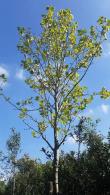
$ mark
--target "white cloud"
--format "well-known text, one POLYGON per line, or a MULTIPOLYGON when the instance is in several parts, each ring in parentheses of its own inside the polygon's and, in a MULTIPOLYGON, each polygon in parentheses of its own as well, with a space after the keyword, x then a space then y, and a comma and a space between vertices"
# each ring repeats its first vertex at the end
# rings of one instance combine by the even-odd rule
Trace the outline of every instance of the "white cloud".
MULTIPOLYGON (((6 68, 4 68, 1 64, 0 67, 0 75, 4 74, 6 77, 9 77, 9 73, 6 68)), ((0 86, 2 86, 2 87, 6 85, 7 84, 2 81, 4 80, 0 80, 0 86)))
POLYGON ((108 42, 104 45, 103 49, 104 53, 103 51, 103 56, 105 57, 109 57, 110 55, 110 43, 108 42))
POLYGON ((109 57, 110 55, 110 51, 106 51, 108 52, 104 52, 104 57, 109 57))
POLYGON ((89 109, 86 113, 86 115, 90 115, 89 116, 93 115, 94 111, 91 109, 89 109))
POLYGON ((75 134, 73 139, 73 137, 68 137, 67 139, 67 143, 70 144, 75 144, 77 140, 76 136, 75 134))
POLYGON ((102 104, 101 106, 101 110, 102 110, 104 114, 108 114, 109 110, 110 110, 110 106, 105 104, 102 104))
POLYGON ((19 69, 16 73, 15 77, 16 75, 16 79, 17 78, 21 80, 24 80, 25 78, 23 69, 19 69))
POLYGON ((94 113, 95 112, 91 109, 89 109, 85 111, 78 115, 81 117, 82 116, 88 117, 92 117, 94 113))
POLYGON ((8 77, 9 75, 9 74, 7 70, 3 67, 0 65, 0 75, 3 74, 7 75, 5 76, 8 77))

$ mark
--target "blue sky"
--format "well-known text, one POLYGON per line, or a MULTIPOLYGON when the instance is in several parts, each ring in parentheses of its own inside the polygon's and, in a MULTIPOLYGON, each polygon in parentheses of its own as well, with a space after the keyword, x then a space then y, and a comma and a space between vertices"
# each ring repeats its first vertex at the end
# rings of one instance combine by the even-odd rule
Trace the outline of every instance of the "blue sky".
MULTIPOLYGON (((73 14, 76 21, 78 21, 80 27, 85 28, 89 28, 89 26, 95 24, 99 16, 105 16, 110 19, 110 0, 91 0, 93 1, 85 0, 23 0, 9 0, 11 1, 4 0, 0 0, 0 11, 0 73, 5 72, 8 77, 8 82, 4 89, 5 93, 9 96, 13 98, 13 100, 18 100, 22 98, 31 94, 30 90, 24 83, 24 73, 21 68, 20 63, 22 57, 18 51, 16 46, 18 41, 18 37, 17 28, 19 26, 30 27, 34 33, 40 33, 40 24, 41 16, 45 11, 45 7, 48 5, 54 5, 56 10, 56 11, 63 8, 70 8, 73 14)), ((21 120, 17 117, 18 115, 17 111, 1 99, 0 100, 0 150, 4 150, 6 141, 9 135, 11 127, 16 127, 17 130, 21 132, 22 140, 22 153, 29 153, 33 157, 38 157, 42 159, 44 157, 40 151, 43 142, 40 140, 33 139, 30 132, 23 129, 25 128, 21 120)), ((88 85, 91 91, 93 90, 97 90, 104 86, 110 89, 110 41, 103 45, 103 54, 101 58, 94 61, 93 65, 86 78, 83 82, 88 85)), ((99 127, 102 133, 106 134, 110 125, 110 100, 103 101, 98 98, 96 98, 92 104, 87 109, 84 114, 86 115, 90 115, 94 118, 101 118, 101 122, 99 127)), ((75 147, 70 139, 67 144, 66 151, 67 151, 75 147)))

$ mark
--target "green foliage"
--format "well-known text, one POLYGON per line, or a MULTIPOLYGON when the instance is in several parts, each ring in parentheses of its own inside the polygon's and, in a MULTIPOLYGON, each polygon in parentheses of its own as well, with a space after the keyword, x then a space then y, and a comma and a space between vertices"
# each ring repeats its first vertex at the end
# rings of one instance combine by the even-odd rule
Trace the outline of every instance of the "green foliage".
POLYGON ((100 98, 106 99, 110 97, 110 91, 109 91, 103 87, 101 91, 100 90, 99 95, 102 97, 100 98))
MULTIPOLYGON (((87 134, 87 136, 82 136, 84 142, 86 146, 84 150, 81 150, 80 157, 78 160, 76 156, 76 151, 72 151, 66 154, 63 152, 61 152, 59 164, 59 174, 60 178, 59 180, 60 190, 61 194, 70 195, 74 194, 75 195, 85 195, 85 193, 88 195, 106 195, 110 193, 110 187, 109 183, 110 177, 110 155, 109 151, 110 147, 109 142, 105 142, 103 138, 100 134, 95 131, 96 125, 92 120, 88 119, 84 123, 82 128, 84 128, 82 132, 87 134)), ((40 195, 49 194, 49 182, 52 181, 53 176, 52 173, 52 162, 48 161, 49 162, 41 163, 40 161, 31 159, 28 155, 25 155, 17 161, 16 184, 16 191, 17 195, 24 195, 25 193, 30 194, 36 194, 40 195)), ((0 194, 5 195, 11 195, 11 186, 12 178, 4 185, 4 182, 0 182, 0 194)))
MULTIPOLYGON (((52 151, 54 157, 53 161, 54 171, 54 192, 56 192, 56 188, 58 181, 55 180, 58 176, 58 164, 59 160, 58 151, 61 145, 65 142, 66 138, 72 131, 74 125, 74 121, 79 115, 93 100, 95 95, 98 95, 105 99, 110 97, 110 92, 104 88, 99 92, 96 92, 90 95, 87 87, 82 85, 82 81, 86 75, 88 71, 91 66, 94 59, 100 57, 102 53, 102 49, 101 45, 107 38, 107 34, 110 29, 110 20, 103 17, 100 17, 97 22, 96 26, 91 26, 89 30, 84 29, 80 29, 71 12, 69 9, 61 9, 56 13, 53 6, 49 6, 47 10, 46 14, 42 16, 41 25, 42 30, 40 36, 34 36, 29 29, 19 28, 18 31, 20 37, 18 45, 18 48, 25 58, 22 61, 22 66, 27 72, 28 76, 25 81, 28 86, 35 92, 35 97, 31 100, 30 106, 36 108, 36 117, 33 117, 26 104, 20 107, 20 116, 32 132, 33 137, 40 135, 52 151), (45 134, 46 130, 50 130, 50 128, 53 132, 54 144, 51 144, 45 134), (25 121, 29 119, 31 120, 28 123, 25 121)), ((46 153, 44 148, 45 155, 46 153)))
POLYGON ((26 193, 35 194, 41 195, 41 194, 43 195, 43 188, 42 190, 43 184, 42 182, 43 178, 43 165, 42 165, 38 162, 36 160, 32 160, 28 155, 24 155, 20 160, 19 159, 17 163, 18 169, 18 173, 16 175, 16 180, 17 182, 16 187, 16 191, 20 194, 22 195, 26 193))
POLYGON ((20 111, 19 117, 22 119, 26 117, 27 113, 27 108, 23 107, 22 109, 21 107, 21 113, 20 111))
POLYGON ((34 131, 32 131, 32 137, 35 138, 36 138, 36 132, 34 131))
POLYGON ((6 185, 4 181, 0 181, 0 193, 1 195, 5 195, 6 189, 6 185))
POLYGON ((21 137, 20 139, 20 133, 17 133, 15 129, 12 128, 12 133, 7 141, 7 143, 6 144, 9 155, 8 157, 10 162, 11 160, 12 164, 14 163, 18 153, 20 146, 20 141, 21 137))
MULTIPOLYGON (((36 94, 35 99, 29 98, 20 104, 21 108, 20 116, 23 120, 31 114, 28 111, 27 104, 34 105, 38 108, 37 114, 40 114, 41 121, 43 121, 43 125, 38 122, 37 123, 37 127, 38 131, 44 132, 49 127, 55 128, 55 120, 57 123, 57 130, 68 131, 68 125, 70 121, 72 122, 74 118, 92 102, 95 94, 89 96, 87 87, 81 85, 81 82, 88 70, 91 65, 94 58, 99 57, 102 53, 102 49, 101 45, 105 38, 110 28, 110 21, 103 17, 99 18, 96 26, 91 26, 89 30, 83 29, 79 29, 77 22, 74 21, 74 17, 69 9, 61 10, 56 14, 53 6, 47 7, 47 13, 42 16, 41 25, 42 31, 40 37, 34 36, 31 31, 23 27, 19 27, 18 30, 20 38, 18 48, 24 55, 24 59, 22 61, 23 68, 27 71, 29 76, 26 80, 27 85, 29 85, 36 94)), ((110 97, 110 92, 103 88, 98 94, 104 99, 110 97)))

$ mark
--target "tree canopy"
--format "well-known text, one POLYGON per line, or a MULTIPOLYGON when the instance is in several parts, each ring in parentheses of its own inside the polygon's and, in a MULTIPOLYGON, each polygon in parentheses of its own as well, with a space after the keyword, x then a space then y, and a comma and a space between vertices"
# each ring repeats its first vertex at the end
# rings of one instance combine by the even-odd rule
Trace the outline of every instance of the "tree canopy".
MULTIPOLYGON (((103 87, 98 91, 94 91, 90 94, 89 89, 85 86, 82 85, 82 81, 90 68, 94 59, 100 57, 102 53, 102 44, 107 38, 107 34, 110 29, 110 21, 104 17, 100 17, 97 22, 96 26, 91 26, 88 30, 84 29, 80 29, 71 12, 69 9, 64 9, 60 10, 56 13, 53 6, 47 7, 47 12, 42 16, 41 25, 41 31, 40 36, 33 34, 30 29, 26 29, 23 27, 18 27, 19 37, 18 49, 23 55, 23 59, 21 62, 23 69, 27 71, 25 83, 31 88, 34 95, 14 104, 1 92, 1 94, 9 103, 20 111, 19 117, 22 119, 25 124, 32 132, 33 137, 37 137, 41 136, 51 150, 52 151, 54 174, 54 191, 57 195, 59 191, 58 186, 59 152, 59 148, 65 141, 68 135, 73 131, 75 124, 75 120, 79 115, 93 100, 94 96, 98 95, 102 98, 105 99, 110 97, 110 91, 103 87), (46 130, 52 131, 53 139, 53 144, 46 136, 46 130)), ((52 156, 43 148, 43 152, 48 156, 52 156)))

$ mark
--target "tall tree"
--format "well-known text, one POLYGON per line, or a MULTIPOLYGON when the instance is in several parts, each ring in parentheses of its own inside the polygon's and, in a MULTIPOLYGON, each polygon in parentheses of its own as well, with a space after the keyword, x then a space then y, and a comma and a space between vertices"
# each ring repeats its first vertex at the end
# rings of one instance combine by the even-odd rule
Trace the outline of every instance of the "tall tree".
POLYGON ((12 132, 8 140, 7 141, 6 146, 7 144, 8 156, 7 155, 8 162, 11 166, 11 173, 13 178, 12 187, 12 195, 15 195, 15 178, 16 168, 17 156, 20 149, 20 133, 16 132, 16 130, 12 128, 12 132))
MULTIPOLYGON (((26 82, 31 88, 34 93, 35 91, 35 96, 26 98, 27 99, 17 103, 17 105, 14 105, 20 111, 20 118, 22 118, 24 122, 32 131, 33 137, 41 136, 43 140, 47 143, 53 154, 54 194, 58 194, 59 192, 58 172, 59 162, 59 149, 61 145, 65 142, 66 138, 71 131, 74 125, 74 121, 77 116, 81 111, 85 109, 88 104, 93 100, 94 95, 99 95, 103 98, 107 98, 110 96, 110 92, 104 88, 100 91, 92 94, 88 94, 87 87, 81 85, 81 82, 84 78, 92 64, 93 60, 101 55, 102 51, 101 45, 104 40, 106 40, 106 35, 110 28, 110 20, 108 20, 104 17, 100 17, 96 26, 91 26, 89 30, 79 28, 77 22, 75 22, 72 14, 69 9, 61 10, 56 14, 54 11, 54 7, 51 6, 47 8, 47 13, 42 17, 41 26, 42 30, 40 36, 36 36, 32 34, 30 30, 23 27, 18 28, 20 39, 18 46, 18 48, 24 56, 24 59, 22 61, 22 67, 28 72, 26 82), (46 130, 52 130, 54 142, 53 144, 46 136, 46 130), (36 119, 32 113, 32 111, 36 113, 36 119), (30 106, 33 109, 29 109, 30 106)), ((1 93, 1 94, 9 103, 14 104, 12 102, 1 93)), ((44 148, 43 151, 47 154, 44 148)))
POLYGON ((43 190, 44 190, 43 181, 43 165, 35 160, 30 159, 30 157, 26 155, 25 154, 22 158, 17 161, 17 166, 18 170, 16 176, 16 190, 18 194, 25 195, 37 195, 35 194, 41 195, 45 194, 43 190), (42 193, 41 191, 42 189, 42 193))
POLYGON ((79 124, 75 126, 74 129, 73 133, 70 133, 70 135, 75 141, 76 142, 78 143, 78 150, 77 155, 79 161, 81 150, 81 144, 87 144, 89 138, 91 134, 91 133, 95 131, 98 123, 101 120, 97 119, 94 123, 93 120, 89 117, 82 116, 82 118, 81 116, 78 123, 79 124))

